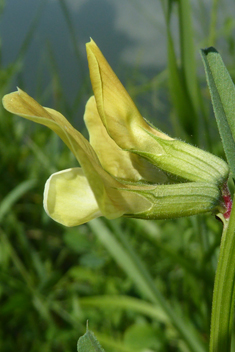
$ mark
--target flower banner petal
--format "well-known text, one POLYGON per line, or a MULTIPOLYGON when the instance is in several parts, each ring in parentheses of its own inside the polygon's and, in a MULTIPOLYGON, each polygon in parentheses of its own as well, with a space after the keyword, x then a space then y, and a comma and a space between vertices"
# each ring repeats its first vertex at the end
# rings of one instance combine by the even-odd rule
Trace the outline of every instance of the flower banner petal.
POLYGON ((44 207, 48 215, 54 220, 66 226, 76 226, 89 221, 98 216, 102 216, 93 193, 85 176, 81 168, 72 168, 74 169, 69 169, 52 174, 45 184, 44 197, 44 207))
POLYGON ((141 150, 154 150, 156 154, 161 154, 165 152, 157 141, 146 138, 147 136, 146 131, 164 139, 171 139, 170 137, 147 124, 139 112, 131 98, 111 68, 101 52, 93 40, 91 40, 86 46, 91 81, 99 113, 102 120, 109 134, 121 148, 130 150, 139 148, 141 150))

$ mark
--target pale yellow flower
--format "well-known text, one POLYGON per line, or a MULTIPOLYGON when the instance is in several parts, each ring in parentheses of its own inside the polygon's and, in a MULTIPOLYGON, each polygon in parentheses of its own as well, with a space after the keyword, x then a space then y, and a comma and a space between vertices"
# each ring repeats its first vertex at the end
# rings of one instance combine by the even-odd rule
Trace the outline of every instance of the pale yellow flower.
POLYGON ((213 155, 183 142, 169 137, 156 128, 151 126, 144 120, 127 92, 112 70, 105 58, 93 40, 87 44, 87 54, 92 85, 99 114, 107 131, 110 136, 120 148, 127 150, 144 157, 154 165, 170 174, 181 177, 186 180, 193 181, 199 181, 214 182, 221 185, 228 176, 228 166, 224 161, 213 155))
POLYGON ((87 102, 84 119, 90 135, 90 143, 58 112, 52 109, 43 107, 21 90, 6 95, 3 99, 3 105, 8 111, 48 127, 57 133, 74 154, 81 167, 60 171, 50 176, 45 185, 44 198, 44 207, 49 216, 58 222, 68 226, 73 226, 81 224, 99 216, 104 216, 110 219, 122 216, 150 219, 159 219, 191 215, 210 211, 215 213, 224 211, 221 189, 228 176, 228 167, 224 161, 208 153, 177 140, 171 138, 157 129, 149 125, 142 117, 128 94, 110 67, 95 43, 91 41, 87 46, 87 50, 90 73, 94 94, 87 102))

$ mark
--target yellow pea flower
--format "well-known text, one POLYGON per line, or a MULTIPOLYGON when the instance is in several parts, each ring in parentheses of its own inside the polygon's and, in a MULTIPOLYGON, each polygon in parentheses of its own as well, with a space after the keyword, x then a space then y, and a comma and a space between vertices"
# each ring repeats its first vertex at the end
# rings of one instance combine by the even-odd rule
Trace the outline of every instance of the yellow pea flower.
POLYGON ((130 151, 145 158, 160 169, 168 173, 182 178, 188 181, 199 181, 214 182, 219 185, 223 184, 224 180, 228 177, 228 166, 224 161, 215 156, 200 149, 178 140, 171 138, 156 128, 152 127, 144 120, 127 92, 111 68, 101 52, 92 39, 87 45, 87 54, 91 81, 99 114, 106 129, 110 136, 120 148, 130 151))
POLYGON ((9 111, 30 120, 44 125, 55 131, 73 153, 77 159, 81 167, 60 171, 50 176, 46 183, 44 193, 44 207, 49 216, 58 222, 67 226, 73 226, 81 224, 99 216, 104 216, 110 219, 122 216, 150 219, 160 219, 192 215, 205 212, 222 213, 226 211, 221 190, 228 177, 228 168, 226 163, 220 159, 199 149, 182 142, 175 140, 158 130, 147 124, 138 111, 130 97, 113 72, 95 43, 91 41, 87 46, 88 59, 91 78, 94 94, 87 102, 84 118, 90 137, 90 143, 58 112, 52 109, 43 107, 21 89, 3 97, 3 105, 9 111))

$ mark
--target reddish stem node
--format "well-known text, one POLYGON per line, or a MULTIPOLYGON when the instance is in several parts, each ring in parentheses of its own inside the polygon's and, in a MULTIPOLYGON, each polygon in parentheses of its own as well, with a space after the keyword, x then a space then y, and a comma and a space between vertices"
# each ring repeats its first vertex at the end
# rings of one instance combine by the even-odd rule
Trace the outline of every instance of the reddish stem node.
POLYGON ((225 219, 229 219, 231 213, 232 205, 232 200, 229 189, 227 184, 226 183, 223 187, 222 191, 222 195, 224 202, 226 210, 224 214, 223 215, 225 219))

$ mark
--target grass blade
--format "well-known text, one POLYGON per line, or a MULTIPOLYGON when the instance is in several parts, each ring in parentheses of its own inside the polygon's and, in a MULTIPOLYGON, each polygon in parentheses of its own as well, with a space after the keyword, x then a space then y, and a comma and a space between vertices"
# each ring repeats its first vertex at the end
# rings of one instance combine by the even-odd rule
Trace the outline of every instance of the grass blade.
POLYGON ((193 38, 192 18, 191 5, 189 0, 179 0, 179 18, 180 30, 181 52, 181 57, 185 83, 191 100, 196 112, 199 109, 198 88, 196 72, 196 67, 195 52, 193 38))
POLYGON ((17 186, 3 199, 0 205, 0 223, 4 217, 11 208, 22 196, 36 185, 36 180, 28 180, 24 181, 17 186))
POLYGON ((187 320, 187 323, 173 310, 157 288, 145 266, 126 240, 125 249, 121 246, 107 226, 104 225, 100 219, 94 219, 88 223, 88 225, 110 253, 118 264, 134 282, 144 297, 148 299, 153 303, 159 305, 167 315, 176 329, 189 347, 192 352, 204 352, 206 351, 197 334, 192 325, 187 320))
POLYGON ((218 10, 219 0, 212 0, 211 15, 210 23, 209 36, 208 41, 210 46, 211 45, 215 45, 216 39, 216 29, 218 17, 218 10))
MULTIPOLYGON (((162 5, 164 13, 167 30, 167 40, 168 62, 169 88, 174 108, 175 108, 176 114, 179 120, 175 123, 176 133, 188 141, 198 143, 198 120, 189 90, 188 89, 184 70, 189 78, 190 72, 188 72, 190 68, 188 63, 187 69, 182 66, 179 66, 175 52, 174 44, 170 26, 172 11, 172 2, 168 1, 168 6, 166 6, 166 2, 162 1, 162 5)), ((189 58, 187 53, 185 52, 189 39, 186 35, 186 30, 185 26, 187 25, 186 20, 184 20, 185 12, 188 11, 183 4, 180 3, 180 9, 181 17, 180 21, 181 27, 180 35, 181 45, 181 57, 188 62, 189 58)), ((192 45, 191 40, 190 42, 190 48, 192 45)), ((194 86, 190 83, 190 87, 194 86)), ((189 55, 191 58, 191 53, 189 55)))
POLYGON ((101 296, 96 296, 92 297, 92 296, 88 297, 80 298, 79 303, 83 306, 88 306, 101 307, 103 308, 108 307, 108 308, 112 307, 115 309, 119 308, 120 309, 131 310, 140 313, 156 320, 164 324, 169 324, 170 322, 168 317, 160 307, 136 298, 127 296, 121 296, 111 295, 113 296, 106 295, 101 296))

